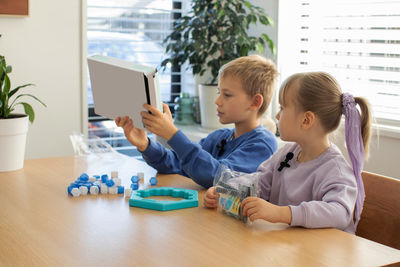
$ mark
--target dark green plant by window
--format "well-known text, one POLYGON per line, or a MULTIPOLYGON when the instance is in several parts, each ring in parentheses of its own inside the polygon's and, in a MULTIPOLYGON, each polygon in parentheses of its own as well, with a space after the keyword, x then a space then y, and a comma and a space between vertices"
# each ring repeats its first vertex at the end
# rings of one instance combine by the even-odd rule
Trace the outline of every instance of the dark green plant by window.
POLYGON ((275 53, 275 47, 273 42, 265 32, 259 36, 249 36, 247 32, 251 24, 273 25, 272 19, 266 15, 263 9, 246 1, 234 0, 225 0, 221 1, 209 0, 194 0, 192 3, 192 10, 188 15, 181 18, 174 22, 173 31, 168 35, 164 41, 166 45, 166 51, 169 57, 162 61, 161 66, 165 68, 169 62, 174 66, 180 66, 186 62, 192 69, 193 74, 202 76, 208 68, 212 76, 210 80, 210 84, 215 84, 218 76, 218 72, 222 65, 238 57, 248 55, 249 52, 256 51, 262 55, 267 45, 274 55, 275 53))
POLYGON ((29 94, 17 94, 19 90, 25 87, 31 86, 34 84, 27 84, 19 86, 11 90, 11 83, 10 79, 8 75, 12 70, 12 66, 7 66, 6 61, 4 56, 0 55, 0 119, 6 119, 12 117, 12 113, 17 105, 21 105, 23 106, 26 116, 27 114, 31 123, 34 121, 35 115, 34 111, 32 107, 29 103, 20 101, 20 97, 29 97, 34 99, 41 103, 42 105, 46 106, 43 102, 33 95, 29 94))

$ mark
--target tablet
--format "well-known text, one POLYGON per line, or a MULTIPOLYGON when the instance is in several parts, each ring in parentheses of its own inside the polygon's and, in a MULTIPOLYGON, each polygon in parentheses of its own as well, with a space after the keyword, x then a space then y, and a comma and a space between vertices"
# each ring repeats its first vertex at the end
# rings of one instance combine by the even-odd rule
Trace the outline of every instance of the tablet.
POLYGON ((102 116, 113 120, 117 117, 129 116, 132 120, 135 127, 144 129, 140 112, 144 111, 143 104, 147 103, 157 108, 162 112, 162 103, 157 70, 152 67, 131 62, 115 58, 105 56, 95 55, 88 58, 88 65, 93 96, 95 113, 102 116))

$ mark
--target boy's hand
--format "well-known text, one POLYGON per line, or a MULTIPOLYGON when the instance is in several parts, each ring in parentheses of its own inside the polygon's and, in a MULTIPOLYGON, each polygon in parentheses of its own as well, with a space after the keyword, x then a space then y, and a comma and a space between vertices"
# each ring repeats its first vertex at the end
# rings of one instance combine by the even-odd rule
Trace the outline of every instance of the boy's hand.
POLYGON ((146 150, 149 144, 149 139, 148 141, 147 135, 145 131, 138 128, 134 127, 132 120, 127 116, 126 116, 122 118, 118 116, 115 120, 116 125, 123 128, 125 136, 131 144, 137 147, 139 151, 143 151, 146 150))
POLYGON ((204 196, 204 203, 205 207, 210 208, 216 208, 218 204, 218 196, 216 192, 216 187, 214 186, 212 187, 210 187, 206 192, 204 196))
POLYGON ((159 111, 158 109, 148 104, 144 104, 143 107, 148 110, 151 114, 147 112, 141 112, 141 116, 143 117, 143 123, 145 124, 145 128, 151 132, 163 138, 168 141, 179 131, 174 124, 172 118, 168 105, 163 102, 163 108, 164 112, 159 111))
POLYGON ((290 207, 286 206, 278 206, 270 203, 263 199, 256 197, 248 197, 242 201, 241 207, 243 211, 243 215, 248 217, 251 221, 258 219, 262 219, 274 223, 284 223, 291 224, 291 211, 290 207))

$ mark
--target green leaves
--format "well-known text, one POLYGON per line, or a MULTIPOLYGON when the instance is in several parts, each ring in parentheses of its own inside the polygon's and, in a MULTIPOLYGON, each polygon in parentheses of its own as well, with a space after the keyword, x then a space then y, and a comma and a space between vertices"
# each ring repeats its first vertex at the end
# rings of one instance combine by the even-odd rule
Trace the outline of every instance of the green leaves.
POLYGON ((22 97, 28 97, 37 101, 46 107, 45 103, 44 103, 35 96, 31 94, 22 94, 16 95, 21 89, 29 86, 33 86, 33 84, 27 84, 19 86, 11 90, 11 83, 10 79, 8 75, 12 70, 11 66, 7 66, 4 56, 0 56, 0 119, 7 119, 14 110, 17 105, 22 105, 24 109, 25 114, 28 115, 30 123, 33 123, 35 116, 34 110, 30 104, 26 102, 20 102, 16 103, 16 99, 17 100, 22 97), (10 99, 15 96, 15 97, 10 104, 10 99))
POLYGON ((276 56, 276 48, 273 42, 269 37, 267 34, 262 34, 262 36, 267 42, 270 49, 274 56, 275 54, 276 56))
POLYGON ((261 23, 265 25, 274 25, 274 23, 272 19, 273 18, 271 18, 267 16, 261 16, 259 17, 260 23, 261 23))
POLYGON ((265 48, 264 45, 265 44, 260 43, 256 43, 256 49, 259 54, 262 54, 263 53, 265 48))
POLYGON ((4 78, 3 88, 2 90, 4 95, 8 97, 8 96, 10 89, 11 85, 10 80, 7 74, 6 74, 4 78))
POLYGON ((35 116, 34 111, 31 105, 25 102, 22 102, 18 104, 22 104, 24 108, 25 114, 27 114, 29 118, 29 120, 32 124, 33 123, 35 116))
POLYGON ((237 0, 212 1, 208 0, 192 0, 192 12, 175 22, 171 34, 166 37, 164 41, 168 57, 161 62, 161 66, 165 69, 168 63, 171 63, 173 67, 182 65, 187 62, 192 69, 193 74, 203 75, 209 67, 212 75, 210 79, 213 83, 217 81, 218 73, 223 64, 241 56, 247 56, 252 50, 262 54, 267 46, 274 53, 275 49, 274 44, 267 34, 263 34, 259 36, 250 36, 247 34, 250 24, 274 25, 272 19, 266 15, 263 9, 257 6, 252 5, 249 1, 237 0))
MULTIPOLYGON (((9 97, 13 96, 14 94, 18 92, 21 88, 29 86, 34 86, 34 84, 24 84, 26 85, 19 86, 14 89, 9 93, 9 97)), ((31 96, 35 98, 37 97, 31 96)), ((41 102, 40 99, 39 101, 41 102)))
POLYGON ((5 77, 6 73, 7 75, 7 70, 5 58, 2 56, 0 56, 0 90, 2 90, 3 85, 5 77))

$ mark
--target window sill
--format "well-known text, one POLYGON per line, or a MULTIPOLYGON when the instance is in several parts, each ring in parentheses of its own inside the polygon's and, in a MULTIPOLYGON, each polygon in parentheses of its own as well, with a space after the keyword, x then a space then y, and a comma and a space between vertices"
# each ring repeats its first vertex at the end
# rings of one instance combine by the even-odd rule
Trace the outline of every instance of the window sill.
MULTIPOLYGON (((372 129, 371 136, 386 137, 392 138, 395 139, 400 139, 400 127, 398 126, 392 126, 383 124, 373 123, 372 125, 372 129)), ((344 132, 344 128, 345 126, 343 118, 339 127, 339 130, 344 132)))
POLYGON ((373 134, 375 135, 388 137, 398 139, 400 139, 400 127, 384 125, 380 124, 373 124, 373 134))
POLYGON ((193 124, 191 125, 176 125, 190 140, 194 142, 198 142, 203 138, 207 137, 211 132, 215 130, 215 129, 204 128, 200 126, 202 125, 197 124, 193 124))
MULTIPOLYGON (((197 124, 191 125, 176 125, 191 141, 195 142, 199 142, 203 138, 207 137, 210 133, 217 129, 210 129, 201 127, 201 125, 197 124)), ((384 125, 380 124, 373 124, 372 129, 372 136, 387 137, 400 140, 400 127, 384 125)), ((276 137, 278 144, 278 149, 284 146, 287 142, 280 139, 280 137, 276 137)), ((339 130, 344 132, 344 120, 341 124, 339 130)))
MULTIPOLYGON (((198 124, 194 124, 192 125, 176 125, 190 140, 194 142, 198 142, 203 138, 207 137, 210 133, 216 130, 216 129, 203 128, 202 126, 198 124)), ((278 144, 278 148, 281 148, 286 142, 281 140, 278 136, 277 138, 276 136, 278 144)), ((230 125, 226 126, 229 127, 229 126, 230 125)))

